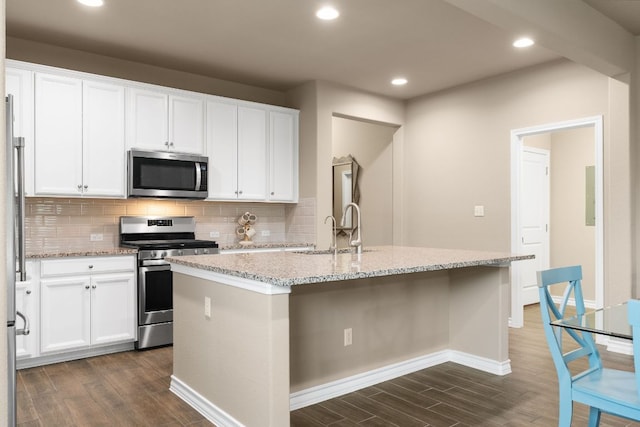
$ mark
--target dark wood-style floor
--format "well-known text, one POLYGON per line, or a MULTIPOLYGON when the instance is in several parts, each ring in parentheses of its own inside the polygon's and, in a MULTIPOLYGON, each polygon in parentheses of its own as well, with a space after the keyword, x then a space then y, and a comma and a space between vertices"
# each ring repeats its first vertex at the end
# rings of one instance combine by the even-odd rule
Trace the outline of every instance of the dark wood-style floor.
MULTIPOLYGON (((449 362, 312 406, 291 412, 291 427, 409 426, 557 426, 557 378, 542 331, 538 306, 525 309, 525 328, 510 330, 510 354, 513 373, 505 376, 495 376, 449 362)), ((18 371, 18 426, 207 426, 212 425, 168 390, 172 366, 172 347, 141 352, 127 352, 18 371)), ((632 357, 609 353, 601 349, 606 366, 620 369, 633 370, 632 357)), ((623 419, 604 415, 600 426, 640 426, 623 419)), ((575 404, 573 426, 586 426, 586 407, 575 404)))

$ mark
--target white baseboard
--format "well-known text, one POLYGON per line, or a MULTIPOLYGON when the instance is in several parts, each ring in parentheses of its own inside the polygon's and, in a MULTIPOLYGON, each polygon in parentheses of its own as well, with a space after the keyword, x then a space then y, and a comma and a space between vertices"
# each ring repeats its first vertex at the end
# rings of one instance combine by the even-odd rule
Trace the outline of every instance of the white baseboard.
MULTIPOLYGON (((452 362, 497 375, 505 375, 511 373, 510 360, 500 362, 453 350, 445 350, 390 365, 296 392, 290 395, 290 410, 295 410, 337 397, 386 381, 446 362, 452 362)), ((207 419, 220 427, 239 427, 243 425, 232 416, 225 412, 177 378, 172 375, 170 390, 195 409, 207 419)))
POLYGON ((191 388, 186 384, 173 375, 171 377, 170 390, 206 418, 218 427, 243 427, 243 424, 208 400, 191 388))
POLYGON ((64 351, 57 353, 41 355, 34 357, 17 359, 16 368, 21 369, 29 368, 68 361, 103 355, 120 352, 129 351, 134 349, 134 341, 129 342, 92 347, 79 350, 64 351))
POLYGON ((633 344, 631 340, 624 339, 612 337, 605 337, 602 344, 606 345, 607 352, 608 351, 628 355, 633 355, 633 344))
POLYGON ((293 410, 302 408, 383 382, 449 361, 497 375, 505 375, 511 372, 510 361, 500 362, 452 350, 445 350, 380 368, 296 392, 290 395, 290 409, 293 410))

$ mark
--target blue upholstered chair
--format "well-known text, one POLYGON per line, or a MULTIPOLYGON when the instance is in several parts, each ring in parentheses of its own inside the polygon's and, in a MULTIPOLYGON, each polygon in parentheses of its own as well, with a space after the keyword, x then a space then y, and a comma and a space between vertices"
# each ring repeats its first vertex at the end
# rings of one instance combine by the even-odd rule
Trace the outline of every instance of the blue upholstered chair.
MULTIPOLYGON (((574 299, 576 315, 583 315, 585 311, 581 286, 582 270, 580 266, 573 266, 542 271, 538 273, 538 279, 542 320, 546 338, 558 374, 559 390, 559 427, 570 427, 574 401, 590 406, 589 419, 589 426, 598 426, 602 412, 640 421, 640 401, 638 381, 634 372, 623 371, 603 368, 599 353, 590 333, 553 326, 549 322, 565 317, 565 311, 569 302, 574 299), (548 287, 556 284, 565 284, 564 293, 559 304, 554 303, 548 287), (583 361, 585 370, 573 375, 569 367, 572 362, 588 359, 588 369, 583 361), (572 348, 563 352, 563 346, 572 348)), ((640 307, 635 303, 629 305, 630 315, 632 310, 634 315, 628 318, 637 320, 637 329, 634 325, 634 336, 638 327, 638 340, 634 340, 634 348, 636 356, 636 370, 640 362, 640 335, 640 307)))

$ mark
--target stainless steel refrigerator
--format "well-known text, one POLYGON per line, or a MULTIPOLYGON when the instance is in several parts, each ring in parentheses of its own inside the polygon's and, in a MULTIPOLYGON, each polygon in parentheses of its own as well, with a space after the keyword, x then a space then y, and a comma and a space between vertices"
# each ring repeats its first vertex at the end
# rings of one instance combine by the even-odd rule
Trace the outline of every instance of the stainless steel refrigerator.
POLYGON ((28 318, 17 310, 16 303, 16 280, 26 281, 24 218, 24 137, 14 137, 13 132, 14 118, 13 99, 10 94, 6 99, 6 189, 5 193, 7 244, 6 270, 7 298, 7 330, 8 344, 7 348, 8 360, 8 426, 12 427, 16 425, 16 335, 29 335, 29 323, 28 318), (23 328, 17 329, 16 318, 23 319, 23 328))

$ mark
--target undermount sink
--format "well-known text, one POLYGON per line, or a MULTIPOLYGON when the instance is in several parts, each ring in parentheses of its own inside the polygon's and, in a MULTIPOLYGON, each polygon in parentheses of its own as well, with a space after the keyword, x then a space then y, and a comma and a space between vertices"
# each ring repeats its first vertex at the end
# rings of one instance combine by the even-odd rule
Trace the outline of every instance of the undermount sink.
MULTIPOLYGON (((294 251, 294 253, 309 255, 330 255, 334 253, 334 250, 325 249, 327 250, 318 250, 298 251, 294 251)), ((342 248, 337 250, 337 254, 342 254, 355 253, 354 248, 342 248)), ((362 252, 364 253, 373 251, 370 249, 363 249, 362 252)))

